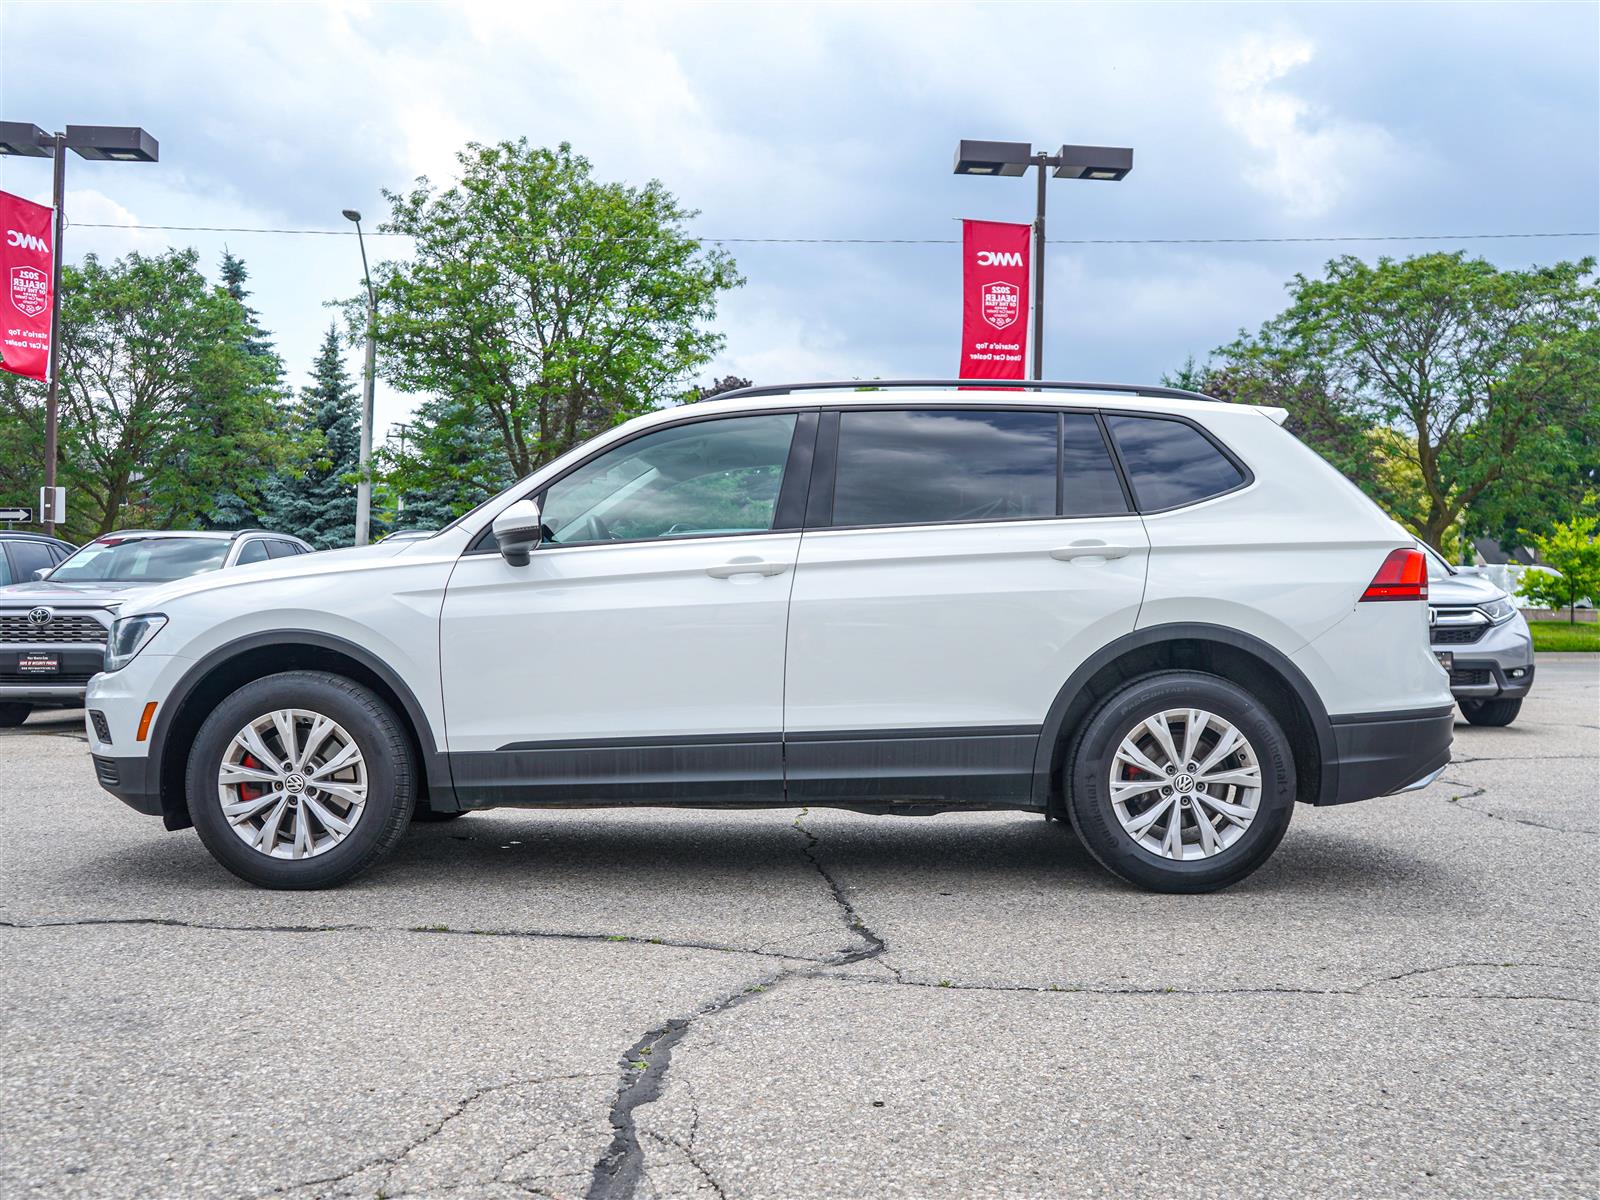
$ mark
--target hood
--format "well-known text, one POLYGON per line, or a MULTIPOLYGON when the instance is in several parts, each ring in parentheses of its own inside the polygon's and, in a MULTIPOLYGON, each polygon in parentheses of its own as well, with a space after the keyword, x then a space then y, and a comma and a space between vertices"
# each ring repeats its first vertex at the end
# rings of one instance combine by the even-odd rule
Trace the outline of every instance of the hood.
POLYGON ((45 605, 93 606, 115 608, 132 593, 159 585, 108 582, 60 583, 42 580, 9 585, 0 588, 0 607, 15 607, 45 605))
POLYGON ((418 542, 384 543, 300 555, 202 573, 185 579, 142 589, 138 596, 139 610, 148 612, 181 597, 224 588, 247 586, 256 582, 320 576, 375 565, 423 544, 418 542))
POLYGON ((1444 607, 1473 606, 1504 597, 1508 594, 1492 582, 1479 576, 1464 573, 1441 578, 1429 578, 1429 604, 1444 607))

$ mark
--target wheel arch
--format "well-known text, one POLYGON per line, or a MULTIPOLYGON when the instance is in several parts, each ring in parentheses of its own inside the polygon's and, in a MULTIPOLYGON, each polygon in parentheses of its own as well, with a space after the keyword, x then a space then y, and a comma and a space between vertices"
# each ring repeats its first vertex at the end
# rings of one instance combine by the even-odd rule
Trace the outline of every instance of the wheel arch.
POLYGON ((1302 672, 1280 651, 1258 638, 1226 627, 1201 623, 1170 623, 1139 629, 1106 645, 1081 664, 1059 691, 1043 722, 1035 757, 1033 791, 1038 806, 1055 815, 1064 815, 1064 759, 1073 734, 1103 698, 1132 680, 1158 670, 1187 669, 1218 675, 1260 696, 1284 725, 1293 748, 1300 801, 1316 804, 1319 797, 1337 794, 1337 756, 1331 723, 1322 701, 1302 672))
POLYGON ((160 709, 152 730, 149 757, 156 770, 164 824, 169 831, 190 826, 185 787, 187 753, 200 726, 223 697, 255 679, 292 670, 319 670, 347 677, 372 689, 392 707, 407 732, 422 770, 422 791, 429 806, 446 812, 457 808, 446 756, 441 753, 422 705, 398 673, 364 647, 335 635, 306 630, 288 630, 249 635, 219 647, 182 676, 160 709))

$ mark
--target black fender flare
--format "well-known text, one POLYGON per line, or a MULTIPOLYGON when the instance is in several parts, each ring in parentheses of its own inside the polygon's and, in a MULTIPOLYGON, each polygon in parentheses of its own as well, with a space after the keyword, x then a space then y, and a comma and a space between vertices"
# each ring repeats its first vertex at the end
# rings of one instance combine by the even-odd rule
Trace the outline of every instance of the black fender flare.
POLYGON ((244 653, 276 646, 309 646, 338 653, 355 661, 381 680, 399 701, 416 736, 429 789, 430 805, 454 809, 454 789, 447 756, 440 752, 431 723, 411 688, 389 664, 360 644, 338 636, 314 630, 284 629, 250 634, 223 644, 196 661, 179 679, 159 708, 150 734, 148 756, 151 774, 146 788, 166 798, 161 779, 167 739, 173 723, 197 687, 220 666, 244 653))
POLYGON ((1281 678, 1294 693, 1307 712, 1317 740, 1321 770, 1318 795, 1329 798, 1338 792, 1338 755, 1331 721, 1322 700, 1302 671, 1280 651, 1259 638, 1225 626, 1198 622, 1164 623, 1135 630, 1103 646, 1079 665, 1059 691, 1043 722, 1035 755, 1032 799, 1035 807, 1046 808, 1050 801, 1052 761, 1063 734, 1069 711, 1088 683, 1102 669, 1128 653, 1165 642, 1198 641, 1217 643, 1250 655, 1281 678))

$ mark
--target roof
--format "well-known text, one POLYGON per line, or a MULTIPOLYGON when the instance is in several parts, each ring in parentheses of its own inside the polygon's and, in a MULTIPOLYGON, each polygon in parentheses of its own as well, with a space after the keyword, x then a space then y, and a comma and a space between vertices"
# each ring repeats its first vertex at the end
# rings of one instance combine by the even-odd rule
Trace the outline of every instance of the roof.
POLYGON ((65 540, 47 535, 18 530, 0 529, 0 540, 20 540, 44 542, 74 548, 73 544, 65 540))
POLYGON ((1070 392, 1224 403, 1202 393, 1158 385, 1073 381, 1020 380, 927 379, 858 380, 843 381, 814 381, 746 387, 718 394, 714 399, 725 399, 774 395, 787 396, 795 393, 834 390, 853 395, 895 390, 914 389, 918 391, 979 390, 997 391, 1021 399, 1029 392, 1070 392))
POLYGON ((226 530, 153 530, 133 528, 115 530, 98 536, 93 540, 97 541, 109 538, 180 538, 222 540, 231 541, 246 536, 264 536, 299 542, 303 540, 294 535, 266 529, 256 528, 230 531, 226 530))

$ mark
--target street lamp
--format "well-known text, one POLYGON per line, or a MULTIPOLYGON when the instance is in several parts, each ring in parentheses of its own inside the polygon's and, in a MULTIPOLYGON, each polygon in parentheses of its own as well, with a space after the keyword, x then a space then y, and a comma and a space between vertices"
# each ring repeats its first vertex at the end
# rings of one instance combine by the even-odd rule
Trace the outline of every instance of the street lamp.
POLYGON ((371 494, 370 468, 374 415, 375 337, 376 305, 361 228, 361 213, 352 209, 344 209, 342 215, 355 224, 362 257, 364 279, 368 301, 359 458, 355 544, 359 546, 368 544, 370 532, 371 494))
POLYGON ((964 175, 1021 176, 1031 167, 1037 167, 1036 212, 1033 235, 1033 350, 1032 379, 1043 379, 1043 335, 1046 187, 1046 168, 1054 168, 1054 177, 1112 182, 1121 180, 1132 170, 1132 148, 1062 145, 1057 153, 1034 152, 1031 143, 964 140, 959 141, 953 173, 964 175))
POLYGON ((55 534, 54 499, 57 472, 58 434, 61 268, 63 257, 65 170, 66 150, 70 149, 85 159, 101 161, 158 162, 159 152, 157 140, 141 127, 122 127, 67 125, 64 131, 51 134, 28 122, 0 122, 0 156, 53 157, 53 201, 55 224, 52 251, 52 304, 46 412, 45 487, 51 503, 42 515, 45 534, 55 534))

